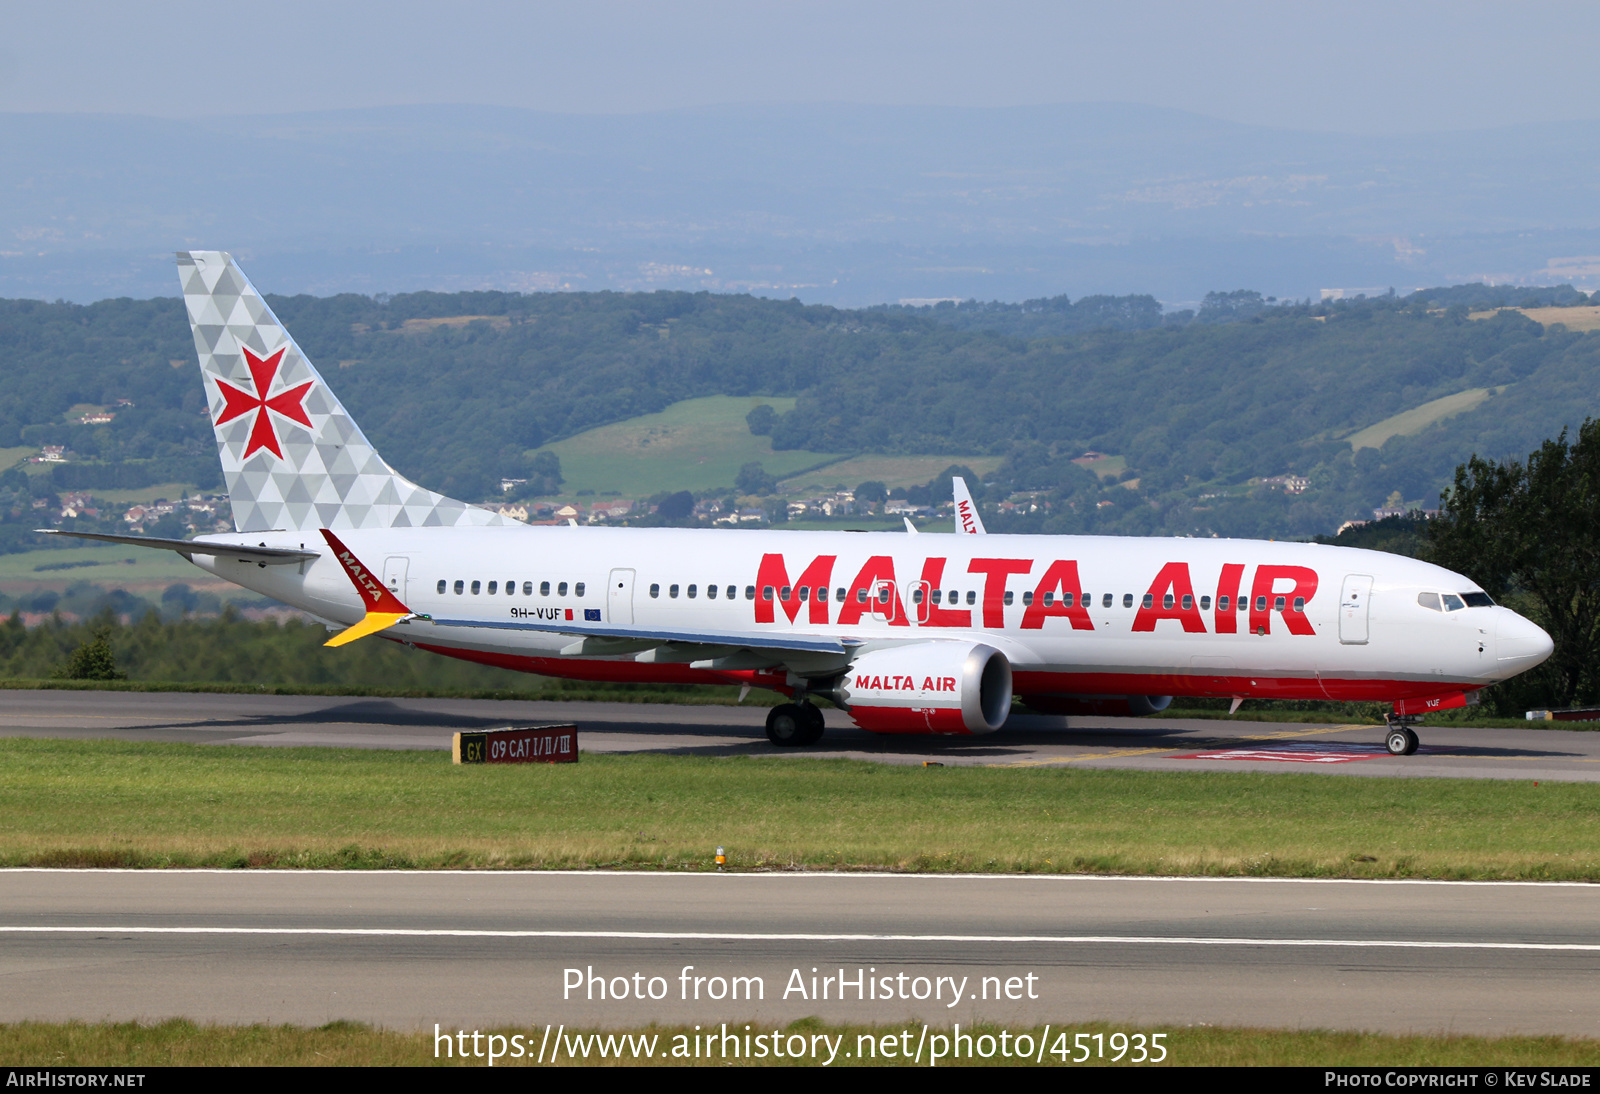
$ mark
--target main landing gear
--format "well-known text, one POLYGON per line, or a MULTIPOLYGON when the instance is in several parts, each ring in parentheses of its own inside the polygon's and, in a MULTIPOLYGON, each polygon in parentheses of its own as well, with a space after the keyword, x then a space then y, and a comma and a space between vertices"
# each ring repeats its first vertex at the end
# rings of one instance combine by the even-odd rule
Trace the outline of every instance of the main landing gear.
POLYGON ((1412 755, 1417 751, 1420 743, 1418 735, 1411 727, 1413 718, 1391 715, 1387 719, 1388 728, 1385 739, 1386 750, 1392 755, 1412 755))
POLYGON ((766 721, 766 733, 773 744, 783 747, 807 746, 815 743, 822 737, 825 726, 822 712, 810 702, 781 704, 770 711, 766 721))

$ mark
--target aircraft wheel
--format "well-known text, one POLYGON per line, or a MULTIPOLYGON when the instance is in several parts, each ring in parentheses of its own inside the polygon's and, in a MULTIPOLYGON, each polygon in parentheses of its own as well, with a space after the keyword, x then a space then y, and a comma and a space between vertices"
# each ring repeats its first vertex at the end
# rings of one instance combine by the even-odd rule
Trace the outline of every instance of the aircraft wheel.
POLYGON ((772 743, 780 747, 792 747, 807 743, 805 737, 808 726, 808 722, 801 706, 791 703, 785 703, 773 708, 769 713, 766 720, 766 733, 772 743))
POLYGON ((1405 755, 1412 755, 1416 753, 1420 744, 1420 740, 1416 732, 1408 727, 1405 730, 1408 740, 1407 746, 1404 752, 1405 755))
POLYGON ((804 719, 804 729, 798 744, 807 746, 814 744, 821 739, 825 730, 825 723, 822 711, 813 704, 808 702, 798 705, 804 719))
POLYGON ((1415 734, 1405 727, 1396 727, 1389 730, 1385 739, 1386 750, 1392 755, 1408 755, 1415 750, 1416 744, 1415 734))

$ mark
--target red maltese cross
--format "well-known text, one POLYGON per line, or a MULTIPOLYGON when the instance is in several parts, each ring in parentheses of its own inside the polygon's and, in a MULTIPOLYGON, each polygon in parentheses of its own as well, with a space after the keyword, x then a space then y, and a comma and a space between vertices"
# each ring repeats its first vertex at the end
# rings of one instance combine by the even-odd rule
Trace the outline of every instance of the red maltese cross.
POLYGON ((285 351, 281 349, 264 360, 241 346, 257 392, 251 394, 219 378, 216 383, 227 403, 215 424, 219 426, 253 411, 256 415, 243 457, 247 459, 258 450, 265 449, 281 460, 283 456, 268 410, 311 428, 312 424, 302 404, 313 382, 309 381, 270 397, 265 396, 270 390, 285 351))

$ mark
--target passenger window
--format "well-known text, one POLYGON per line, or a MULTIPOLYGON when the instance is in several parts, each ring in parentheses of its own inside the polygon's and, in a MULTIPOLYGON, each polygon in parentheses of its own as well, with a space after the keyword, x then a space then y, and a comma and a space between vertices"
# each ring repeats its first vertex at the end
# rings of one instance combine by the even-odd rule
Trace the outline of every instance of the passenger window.
POLYGON ((1032 606, 1034 599, 1034 593, 1031 591, 1025 591, 1023 595, 1023 602, 1024 606, 1032 606))
POLYGON ((726 599, 735 601, 737 592, 737 587, 733 585, 727 585, 725 593, 726 599))
POLYGON ((1192 595, 1184 594, 1181 600, 1181 606, 1182 610, 1187 611, 1192 610, 1193 606, 1193 599, 1192 595))
POLYGON ((498 590, 498 581, 489 581, 487 588, 487 594, 492 595, 496 594, 498 590))
POLYGON ((775 593, 774 587, 770 586, 764 586, 762 589, 762 598, 766 601, 770 601, 774 599, 775 593))
POLYGON ((923 603, 924 597, 924 591, 922 587, 918 586, 913 589, 912 596, 912 600, 913 604, 919 605, 923 603))
POLYGON ((549 596, 551 589, 550 581, 545 581, 540 583, 539 591, 541 596, 549 596))
POLYGON ((445 580, 442 579, 437 582, 437 593, 444 594, 447 588, 447 584, 445 580))
POLYGON ((892 587, 887 583, 883 583, 877 591, 877 598, 880 604, 886 605, 889 604, 892 596, 892 587))
POLYGON ((1199 607, 1202 611, 1211 609, 1211 598, 1208 596, 1201 596, 1199 607))
POLYGON ((779 594, 779 599, 784 602, 788 602, 792 599, 793 588, 789 586, 780 587, 779 594))
POLYGON ((1148 593, 1143 596, 1142 603, 1143 608, 1148 609, 1153 607, 1154 599, 1153 594, 1148 593))
POLYGON ((1417 600, 1420 606, 1435 611, 1442 611, 1439 594, 1432 592, 1424 592, 1418 594, 1417 600))
POLYGON ((1108 593, 1103 595, 1102 604, 1103 608, 1109 608, 1113 607, 1113 594, 1108 593))
POLYGON ((819 602, 826 602, 828 599, 828 589, 824 586, 820 586, 815 588, 815 599, 819 602))
POLYGON ((1218 596, 1217 603, 1217 611, 1226 611, 1230 610, 1231 603, 1229 595, 1218 596))
POLYGON ((1133 606, 1134 600, 1133 594, 1124 594, 1123 599, 1123 608, 1130 608, 1133 606))
POLYGON ((458 579, 454 583, 453 590, 456 595, 461 595, 464 590, 464 582, 458 579))
POLYGON ((801 586, 796 590, 799 600, 803 603, 809 601, 810 592, 810 588, 801 586))
POLYGON ((1047 607, 1054 605, 1054 597, 1055 595, 1053 591, 1046 591, 1043 595, 1043 605, 1047 607))
POLYGON ((649 596, 652 598, 659 598, 660 592, 660 587, 659 583, 652 583, 649 588, 649 596))
POLYGON ((716 599, 718 595, 718 586, 714 585, 707 585, 707 595, 709 599, 716 599))
POLYGON ((1008 590, 1004 593, 1003 600, 1003 604, 1006 606, 1011 606, 1014 601, 1014 593, 1008 590))
POLYGON ((567 596, 568 588, 568 582, 560 582, 557 586, 557 595, 561 597, 567 596))
POLYGON ((505 591, 506 595, 514 595, 516 591, 516 583, 514 580, 505 582, 505 591))
POLYGON ((679 596, 680 588, 678 584, 670 584, 668 591, 669 598, 676 598, 679 596))
POLYGON ((972 590, 968 590, 966 594, 966 602, 968 605, 972 605, 976 603, 976 593, 972 590))
POLYGON ((476 580, 473 580, 470 585, 470 593, 477 596, 480 592, 480 581, 476 580))
POLYGON ((1170 610, 1174 605, 1174 597, 1170 592, 1163 595, 1162 604, 1162 608, 1165 610, 1170 610))
POLYGON ((686 590, 687 598, 693 599, 697 597, 698 588, 696 584, 689 584, 686 590))
POLYGON ((1274 610, 1281 612, 1285 610, 1286 604, 1286 600, 1285 596, 1277 596, 1274 600, 1274 610))
POLYGON ((576 597, 584 597, 586 588, 585 582, 577 582, 574 587, 574 592, 576 597))
POLYGON ((522 594, 525 596, 531 596, 533 592, 533 585, 531 581, 523 581, 522 594))
POLYGON ((865 604, 867 601, 867 590, 864 588, 858 588, 856 591, 856 599, 859 604, 865 604))
POLYGON ((1445 593, 1442 598, 1445 610, 1450 611, 1460 610, 1466 607, 1462 599, 1454 594, 1445 593))
POLYGON ((745 600, 754 600, 755 596, 755 586, 745 586, 745 600))
POLYGON ((1255 610, 1258 612, 1262 612, 1266 610, 1266 596, 1257 596, 1255 599, 1255 610))
POLYGON ((844 603, 847 597, 847 591, 844 587, 835 588, 835 599, 837 602, 844 603))
POLYGON ((1304 612, 1305 601, 1304 597, 1295 597, 1293 604, 1293 610, 1297 612, 1304 612))
POLYGON ((937 589, 931 590, 931 600, 934 605, 938 605, 942 603, 942 591, 937 589))

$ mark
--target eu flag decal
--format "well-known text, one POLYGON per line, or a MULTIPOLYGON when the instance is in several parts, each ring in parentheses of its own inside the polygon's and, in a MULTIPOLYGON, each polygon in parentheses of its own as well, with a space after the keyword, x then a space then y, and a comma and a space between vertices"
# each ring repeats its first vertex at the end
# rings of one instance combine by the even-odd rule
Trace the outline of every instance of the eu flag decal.
POLYGON ((584 621, 601 622, 601 611, 598 609, 584 609, 584 621))

